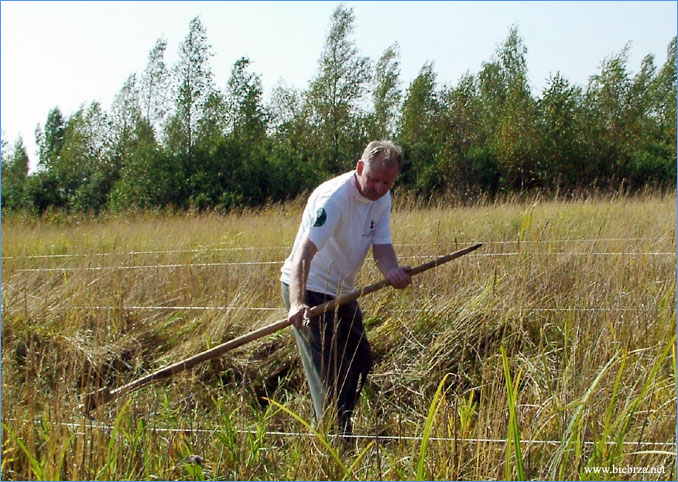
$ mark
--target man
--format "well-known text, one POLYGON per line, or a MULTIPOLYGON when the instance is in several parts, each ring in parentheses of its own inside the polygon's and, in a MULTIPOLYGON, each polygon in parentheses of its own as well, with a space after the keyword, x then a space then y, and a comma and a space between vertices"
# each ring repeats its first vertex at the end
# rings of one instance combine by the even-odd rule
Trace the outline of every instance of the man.
POLYGON ((311 195, 307 203, 291 255, 285 260, 281 277, 283 298, 288 310, 288 319, 292 322, 296 340, 312 397, 316 422, 321 422, 336 415, 340 431, 345 434, 351 434, 351 416, 362 386, 372 365, 371 350, 364 331, 360 307, 356 301, 341 306, 334 311, 308 320, 309 307, 319 305, 344 293, 354 291, 354 281, 370 247, 378 267, 394 288, 403 289, 411 283, 408 266, 400 267, 391 240, 390 229, 391 189, 402 167, 402 155, 399 147, 389 141, 372 141, 367 146, 354 171, 343 174, 320 185, 311 195))

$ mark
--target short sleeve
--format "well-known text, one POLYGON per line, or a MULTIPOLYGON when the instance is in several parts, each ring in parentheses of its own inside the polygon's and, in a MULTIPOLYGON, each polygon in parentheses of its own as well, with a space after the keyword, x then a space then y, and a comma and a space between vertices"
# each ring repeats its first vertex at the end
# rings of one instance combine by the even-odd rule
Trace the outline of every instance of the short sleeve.
POLYGON ((309 220, 308 228, 309 238, 314 244, 318 250, 322 249, 335 232, 341 219, 342 211, 337 202, 329 198, 323 202, 317 203, 312 212, 308 212, 309 220))

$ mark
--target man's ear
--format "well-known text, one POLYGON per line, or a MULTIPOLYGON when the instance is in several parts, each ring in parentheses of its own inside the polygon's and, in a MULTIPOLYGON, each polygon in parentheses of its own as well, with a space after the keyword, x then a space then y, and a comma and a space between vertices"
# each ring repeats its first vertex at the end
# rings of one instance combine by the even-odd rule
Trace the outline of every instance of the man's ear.
POLYGON ((356 172, 358 176, 362 176, 362 172, 364 168, 364 161, 361 159, 360 159, 357 164, 356 168, 356 172))

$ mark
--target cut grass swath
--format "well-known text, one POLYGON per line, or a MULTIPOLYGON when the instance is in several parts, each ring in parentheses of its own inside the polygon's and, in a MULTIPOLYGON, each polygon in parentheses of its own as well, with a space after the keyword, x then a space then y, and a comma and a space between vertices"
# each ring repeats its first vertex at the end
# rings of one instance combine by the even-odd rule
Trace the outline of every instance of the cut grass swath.
MULTIPOLYGON (((172 376, 206 361, 220 356, 229 351, 267 335, 272 334, 292 324, 290 320, 286 318, 260 328, 181 361, 172 364, 117 388, 112 390, 107 386, 103 387, 96 391, 84 395, 81 407, 86 413, 101 405, 147 385, 172 376)), ((368 285, 355 291, 343 294, 322 304, 310 308, 307 317, 311 318, 332 310, 339 306, 353 301, 367 294, 373 293, 391 284, 387 277, 382 280, 368 285)), ((413 276, 437 267, 467 254, 481 247, 482 243, 477 244, 464 248, 409 269, 408 273, 413 276)))

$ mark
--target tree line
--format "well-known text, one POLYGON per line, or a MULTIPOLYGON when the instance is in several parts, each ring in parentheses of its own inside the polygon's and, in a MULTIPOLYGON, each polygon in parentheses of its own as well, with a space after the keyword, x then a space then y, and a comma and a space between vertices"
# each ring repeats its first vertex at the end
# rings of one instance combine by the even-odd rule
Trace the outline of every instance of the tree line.
POLYGON ((425 199, 443 193, 466 198, 474 195, 536 190, 637 189, 650 185, 671 188, 676 186, 676 37, 669 42, 666 62, 658 68, 652 55, 644 57, 638 73, 632 75, 628 67, 628 45, 605 61, 584 87, 572 83, 556 72, 539 95, 533 95, 527 77, 526 47, 515 26, 477 74, 466 73, 455 85, 438 81, 433 62, 425 62, 417 76, 405 89, 400 79, 400 54, 397 42, 387 48, 376 62, 362 55, 354 39, 355 19, 352 9, 340 4, 332 15, 317 71, 306 89, 297 89, 280 82, 265 101, 261 77, 252 70, 252 61, 245 56, 234 62, 226 86, 216 86, 210 60, 214 54, 199 16, 190 21, 188 34, 180 45, 177 63, 169 67, 165 60, 167 42, 160 38, 149 53, 144 72, 128 76, 108 111, 95 101, 66 117, 56 106, 48 113, 45 123, 35 129, 39 155, 37 172, 29 173, 29 159, 21 137, 11 146, 2 135, 2 209, 41 212, 50 209, 91 212, 165 208, 224 210, 292 199, 331 176, 352 168, 368 140, 390 138, 402 146, 406 160, 397 189, 408 189, 425 199))

